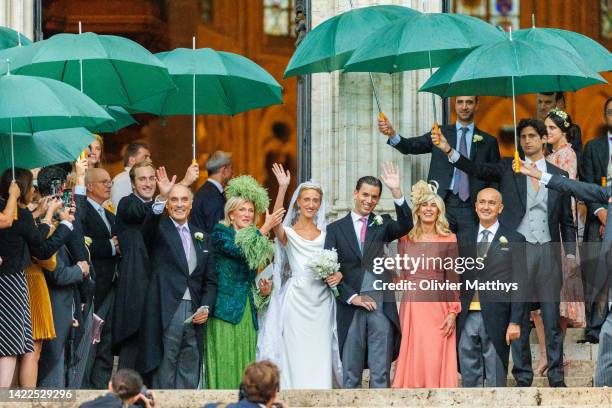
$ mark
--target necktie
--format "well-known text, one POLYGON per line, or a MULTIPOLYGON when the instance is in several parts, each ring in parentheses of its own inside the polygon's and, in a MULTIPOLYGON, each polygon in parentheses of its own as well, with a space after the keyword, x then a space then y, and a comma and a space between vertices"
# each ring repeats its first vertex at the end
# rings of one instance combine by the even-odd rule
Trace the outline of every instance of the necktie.
POLYGON ((190 256, 190 245, 191 245, 189 233, 186 227, 187 226, 182 225, 177 227, 179 232, 185 254, 187 260, 189 260, 190 256))
POLYGON ((107 218, 105 212, 104 208, 100 207, 99 206, 98 211, 99 213, 108 230, 111 232, 111 228, 110 223, 107 218))
MULTIPOLYGON (((533 187, 536 192, 539 192, 540 188, 540 182, 536 178, 530 177, 529 177, 531 181, 533 187)), ((531 166, 535 169, 537 169, 537 167, 535 163, 531 163, 531 166)))
POLYGON ((362 223, 362 225, 360 233, 360 248, 363 253, 365 240, 367 229, 367 227, 368 217, 363 217, 359 219, 362 223))
MULTIPOLYGON (((454 178, 453 189, 453 193, 458 195, 462 201, 466 201, 469 197, 469 180, 467 174, 461 170, 455 169, 454 178)), ((468 157, 467 146, 467 135, 468 127, 461 127, 460 132, 459 153, 463 156, 467 158, 468 157)))
POLYGON ((477 246, 477 255, 480 257, 484 257, 486 254, 490 245, 489 239, 489 235, 492 233, 488 230, 486 229, 481 232, 481 239, 477 246))

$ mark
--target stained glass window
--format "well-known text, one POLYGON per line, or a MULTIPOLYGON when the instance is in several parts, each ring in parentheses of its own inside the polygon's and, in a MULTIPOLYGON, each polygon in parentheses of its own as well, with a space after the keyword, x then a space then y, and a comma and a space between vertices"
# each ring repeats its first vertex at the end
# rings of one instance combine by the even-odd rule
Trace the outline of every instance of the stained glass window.
POLYGON ((294 27, 294 17, 293 12, 295 5, 295 0, 264 0, 264 32, 269 35, 278 36, 295 36, 294 27))

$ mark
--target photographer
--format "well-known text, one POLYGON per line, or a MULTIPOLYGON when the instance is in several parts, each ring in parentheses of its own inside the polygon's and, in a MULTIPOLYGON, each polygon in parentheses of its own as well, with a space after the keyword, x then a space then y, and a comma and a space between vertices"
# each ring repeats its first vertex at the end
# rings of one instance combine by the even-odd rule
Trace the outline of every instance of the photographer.
POLYGON ((81 404, 80 408, 117 408, 141 406, 148 408, 154 407, 154 402, 155 396, 154 392, 145 388, 142 379, 138 373, 130 369, 119 369, 112 377, 108 386, 109 393, 99 397, 92 401, 81 404))
POLYGON ((278 367, 273 363, 267 360, 263 360, 249 365, 245 370, 243 375, 239 393, 239 402, 225 405, 223 404, 207 404, 204 408, 216 408, 220 407, 231 408, 284 408, 288 406, 278 399, 278 395, 280 383, 280 376, 278 367))

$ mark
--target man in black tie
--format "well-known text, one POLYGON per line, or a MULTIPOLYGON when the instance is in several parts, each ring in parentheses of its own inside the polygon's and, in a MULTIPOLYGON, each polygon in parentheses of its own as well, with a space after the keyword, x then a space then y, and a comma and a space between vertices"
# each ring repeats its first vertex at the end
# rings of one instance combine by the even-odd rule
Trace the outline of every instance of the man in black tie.
MULTIPOLYGON (((452 229, 456 232, 462 229, 471 227, 477 220, 474 210, 475 199, 478 191, 489 186, 496 187, 495 183, 486 182, 453 167, 441 151, 434 148, 431 138, 431 131, 419 137, 405 138, 398 134, 386 119, 378 122, 379 131, 389 138, 387 143, 404 154, 424 154, 431 153, 431 157, 428 178, 437 182, 439 186, 438 191, 445 203, 448 217, 452 229)), ((499 161, 500 157, 497 139, 477 128, 474 123, 474 117, 478 107, 478 96, 457 96, 455 100, 455 109, 457 120, 455 124, 444 126, 441 129, 451 145, 455 147, 461 154, 479 164, 499 161)))
POLYGON ((197 192, 194 199, 191 221, 194 225, 208 233, 212 232, 214 227, 224 216, 224 208, 225 204, 224 189, 228 181, 232 178, 233 172, 231 161, 231 154, 223 151, 216 151, 211 155, 207 161, 206 166, 208 173, 208 180, 204 184, 197 192))
POLYGON ((115 220, 115 214, 105 207, 104 203, 111 198, 112 181, 108 172, 100 168, 94 168, 87 171, 85 178, 85 185, 87 193, 87 200, 85 206, 85 213, 82 222, 83 234, 91 240, 90 250, 93 269, 93 277, 95 281, 94 306, 95 313, 105 321, 100 338, 100 342, 91 349, 95 356, 93 364, 88 364, 89 382, 88 386, 97 389, 105 389, 112 374, 113 356, 111 349, 112 339, 112 321, 114 298, 113 287, 119 255, 119 244, 116 236, 111 233, 115 220))
MULTIPOLYGON (((585 339, 592 343, 597 343, 603 320, 602 313, 598 313, 596 304, 589 300, 597 298, 598 293, 594 293, 598 259, 600 249, 607 220, 607 202, 587 202, 587 216, 584 233, 584 248, 581 254, 583 258, 583 283, 587 318, 585 335, 585 339)), ((581 166, 582 181, 595 184, 601 185, 604 178, 607 185, 612 184, 612 96, 606 100, 604 107, 604 114, 606 129, 605 133, 587 143, 584 150, 581 166)))
POLYGON ((168 180, 164 169, 160 168, 156 172, 160 194, 153 205, 153 210, 147 217, 143 226, 143 234, 148 243, 152 269, 152 275, 146 298, 145 312, 140 333, 141 347, 137 363, 138 371, 151 379, 150 383, 156 388, 169 389, 198 387, 201 370, 204 341, 204 325, 215 304, 217 284, 210 236, 188 221, 194 197, 190 189, 182 185, 174 185, 175 178, 168 180), (161 217, 162 208, 155 205, 165 201, 168 217, 161 217))

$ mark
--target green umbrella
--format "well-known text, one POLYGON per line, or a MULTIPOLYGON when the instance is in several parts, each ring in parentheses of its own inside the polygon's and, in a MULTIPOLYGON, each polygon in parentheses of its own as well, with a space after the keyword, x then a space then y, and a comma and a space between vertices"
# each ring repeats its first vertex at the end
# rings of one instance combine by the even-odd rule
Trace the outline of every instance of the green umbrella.
POLYGON ((167 68, 147 50, 135 42, 119 36, 103 35, 88 32, 81 34, 57 34, 46 40, 37 42, 17 50, 11 49, 0 55, 3 59, 8 58, 11 63, 11 69, 14 73, 51 78, 67 83, 81 90, 99 104, 104 105, 129 106, 138 101, 167 91, 173 87, 167 68))
POLYGON ((349 60, 354 50, 361 45, 366 37, 380 28, 398 19, 421 14, 417 11, 407 7, 390 5, 380 5, 353 9, 333 17, 318 25, 306 35, 295 51, 286 69, 284 77, 289 77, 321 72, 330 72, 344 68, 345 63, 349 60))
POLYGON ((500 41, 484 45, 456 57, 443 66, 421 87, 419 91, 431 92, 443 97, 467 95, 512 96, 514 121, 515 157, 518 157, 518 138, 516 130, 516 118, 515 95, 540 92, 573 91, 592 85, 607 83, 601 76, 590 68, 578 57, 554 46, 543 47, 541 43, 513 39, 511 31, 509 36, 500 41))
POLYGON ((72 87, 61 82, 46 78, 9 74, 0 77, 0 133, 12 135, 16 133, 25 133, 30 134, 41 131, 57 129, 80 127, 94 127, 113 120, 106 111, 85 95, 72 87))
POLYGON ((10 28, 6 27, 0 26, 0 50, 23 45, 28 45, 33 42, 25 36, 19 32, 10 28))
POLYGON ((209 48, 195 49, 195 37, 192 49, 179 48, 172 51, 156 54, 167 67, 176 86, 176 90, 144 100, 131 106, 130 110, 137 112, 146 112, 163 116, 174 115, 192 115, 193 131, 193 157, 195 161, 195 114, 215 114, 232 115, 249 110, 282 103, 281 87, 275 79, 261 67, 247 58, 237 54, 213 50, 209 48))
POLYGON ((583 61, 587 61, 590 68, 597 72, 612 71, 612 54, 604 47, 599 43, 584 35, 575 32, 553 28, 533 28, 519 30, 513 33, 514 39, 532 42, 538 42, 557 47, 582 58, 583 61))
POLYGON ((95 133, 115 133, 124 128, 129 126, 133 124, 139 124, 124 108, 115 106, 108 106, 104 108, 109 115, 114 119, 114 122, 108 122, 94 127, 90 127, 89 130, 95 133))
MULTIPOLYGON (((65 162, 74 161, 79 155, 95 138, 90 132, 83 128, 73 128, 38 132, 31 135, 18 134, 14 136, 15 162, 15 166, 28 169, 47 166, 65 162)), ((10 139, 9 135, 0 135, 0 172, 11 167, 11 152, 10 139)))

